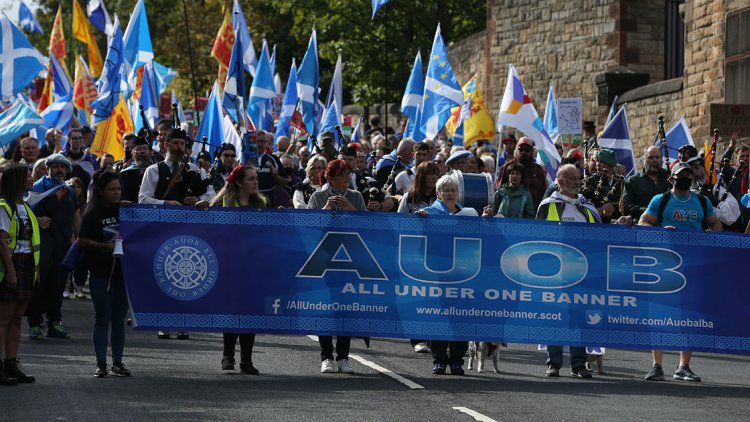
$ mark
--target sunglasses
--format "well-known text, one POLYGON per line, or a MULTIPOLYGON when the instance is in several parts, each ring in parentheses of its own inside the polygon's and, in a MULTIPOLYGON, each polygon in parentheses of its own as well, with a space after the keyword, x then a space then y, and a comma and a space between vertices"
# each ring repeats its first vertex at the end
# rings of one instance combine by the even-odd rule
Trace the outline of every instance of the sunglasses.
POLYGON ((522 147, 518 147, 519 151, 524 152, 531 152, 533 148, 528 146, 520 146, 522 147))

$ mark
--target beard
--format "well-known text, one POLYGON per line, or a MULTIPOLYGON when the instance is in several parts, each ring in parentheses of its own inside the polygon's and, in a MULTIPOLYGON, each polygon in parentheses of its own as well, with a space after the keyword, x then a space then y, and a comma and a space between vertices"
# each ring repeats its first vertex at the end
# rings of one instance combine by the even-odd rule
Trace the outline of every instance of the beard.
POLYGON ((531 156, 523 155, 521 155, 519 159, 519 162, 525 167, 529 166, 533 161, 531 156))

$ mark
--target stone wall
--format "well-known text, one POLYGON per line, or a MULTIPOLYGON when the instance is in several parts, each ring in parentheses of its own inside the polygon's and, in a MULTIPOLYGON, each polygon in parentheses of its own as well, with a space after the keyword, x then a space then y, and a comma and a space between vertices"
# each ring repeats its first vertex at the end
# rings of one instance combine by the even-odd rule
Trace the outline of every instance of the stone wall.
POLYGON ((450 62, 459 83, 463 86, 475 73, 478 77, 478 86, 483 87, 484 74, 486 31, 482 31, 462 40, 449 44, 447 49, 450 62))

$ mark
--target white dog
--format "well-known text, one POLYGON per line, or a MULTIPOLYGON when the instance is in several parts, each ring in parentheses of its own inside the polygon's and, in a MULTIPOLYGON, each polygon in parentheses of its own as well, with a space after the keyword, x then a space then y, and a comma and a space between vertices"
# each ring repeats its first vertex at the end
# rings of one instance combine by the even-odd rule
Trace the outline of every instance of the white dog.
POLYGON ((468 367, 469 370, 474 369, 474 362, 476 359, 477 363, 476 367, 478 373, 484 373, 484 360, 488 357, 492 357, 493 369, 495 373, 499 373, 498 367, 499 355, 499 351, 500 347, 507 347, 507 343, 481 342, 470 341, 469 344, 469 354, 470 352, 468 367))

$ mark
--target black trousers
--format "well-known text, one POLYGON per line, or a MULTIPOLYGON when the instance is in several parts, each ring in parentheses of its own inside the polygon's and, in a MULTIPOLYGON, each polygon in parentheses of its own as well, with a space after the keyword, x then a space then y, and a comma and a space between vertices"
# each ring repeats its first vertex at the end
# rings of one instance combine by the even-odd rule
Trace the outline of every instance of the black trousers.
POLYGON ((61 269, 62 262, 70 246, 70 242, 59 239, 57 235, 44 230, 41 234, 40 269, 40 278, 26 311, 29 327, 41 326, 44 320, 43 315, 47 314, 47 324, 62 321, 61 311, 63 300, 62 294, 65 288, 67 277, 67 272, 61 269))
POLYGON ((463 358, 468 349, 468 341, 451 341, 433 340, 430 342, 430 346, 433 357, 433 363, 452 364, 456 364, 463 365, 463 358), (450 356, 448 353, 448 348, 450 348, 450 356))
POLYGON ((238 338, 240 343, 240 361, 243 363, 252 363, 252 354, 254 345, 255 335, 256 334, 254 334, 223 333, 223 356, 234 358, 235 354, 235 349, 238 338))
MULTIPOLYGON (((337 361, 348 358, 350 348, 351 338, 350 336, 337 336, 336 349, 337 361)), ((329 359, 333 360, 333 336, 319 336, 319 343, 321 347, 321 361, 329 359)))

